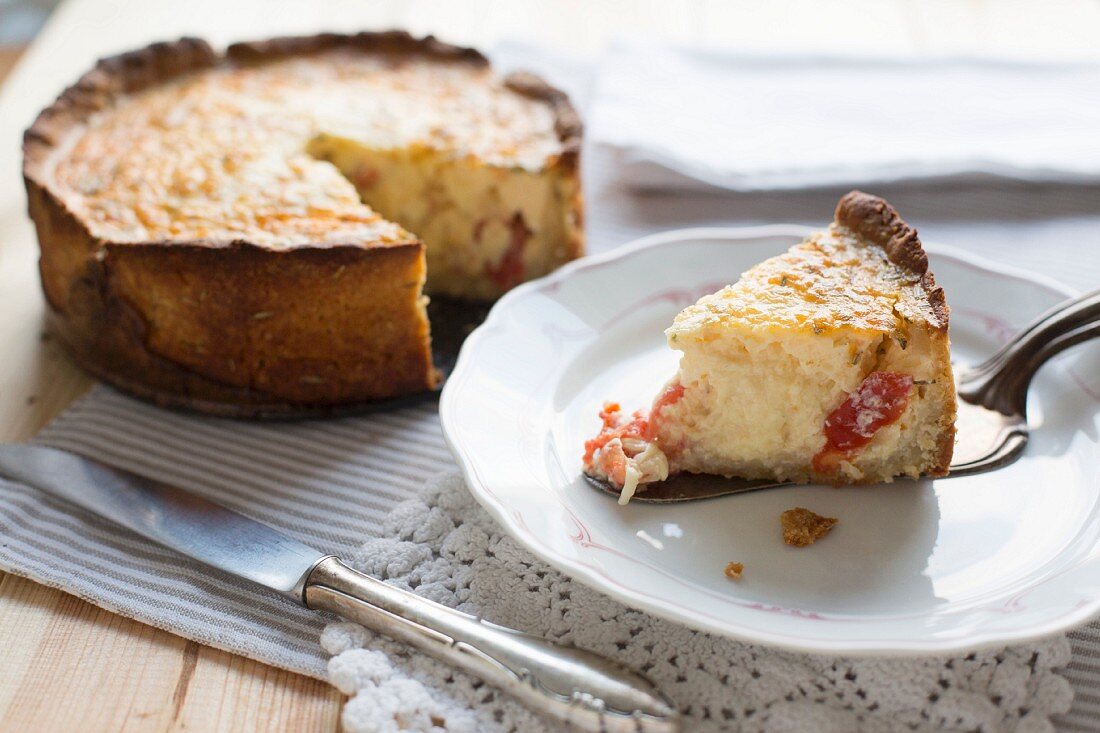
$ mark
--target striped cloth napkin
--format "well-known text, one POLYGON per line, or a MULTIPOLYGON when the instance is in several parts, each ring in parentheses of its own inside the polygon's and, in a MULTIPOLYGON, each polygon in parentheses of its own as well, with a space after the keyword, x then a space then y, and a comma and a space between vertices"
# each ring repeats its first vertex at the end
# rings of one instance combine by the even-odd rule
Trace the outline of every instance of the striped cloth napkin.
MULTIPOLYGON (((287 423, 246 423, 176 414, 131 399, 105 387, 96 387, 40 433, 34 442, 78 453, 183 488, 256 518, 322 551, 349 556, 368 536, 379 535, 384 517, 396 503, 415 494, 427 477, 454 465, 439 430, 435 401, 369 417, 287 423)), ((0 568, 69 592, 94 604, 203 643, 324 679, 327 658, 317 641, 327 619, 264 589, 177 555, 93 515, 29 487, 0 479, 0 568)))

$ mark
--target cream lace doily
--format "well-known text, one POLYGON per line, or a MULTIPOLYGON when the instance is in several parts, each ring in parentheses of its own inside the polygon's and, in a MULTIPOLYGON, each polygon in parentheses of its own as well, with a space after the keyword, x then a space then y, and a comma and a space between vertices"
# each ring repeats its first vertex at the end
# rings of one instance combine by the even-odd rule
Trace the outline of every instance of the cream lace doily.
MULTIPOLYGON (((910 730, 1053 731, 1049 716, 1069 710, 1072 688, 1054 669, 1069 662, 1071 648, 1063 635, 1037 643, 949 658, 854 659, 813 656, 782 652, 702 633, 625 606, 561 575, 507 536, 475 501, 457 473, 431 479, 417 498, 398 505, 387 518, 383 537, 368 540, 349 562, 358 569, 433 600, 511 627, 591 649, 649 675, 682 708, 685 731, 881 731, 910 730)), ((556 729, 491 687, 353 623, 333 623, 324 630, 321 644, 333 656, 328 666, 332 683, 350 697, 343 711, 343 724, 350 733, 402 731, 531 732, 556 729)))

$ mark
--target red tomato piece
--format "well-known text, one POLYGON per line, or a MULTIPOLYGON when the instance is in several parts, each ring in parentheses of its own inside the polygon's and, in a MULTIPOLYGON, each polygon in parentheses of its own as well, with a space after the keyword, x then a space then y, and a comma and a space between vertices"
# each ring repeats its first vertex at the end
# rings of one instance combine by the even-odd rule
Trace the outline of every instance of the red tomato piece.
POLYGON ((604 426, 596 437, 585 442, 585 451, 583 459, 585 466, 591 466, 594 453, 615 438, 644 440, 649 428, 649 421, 641 410, 634 413, 628 422, 621 413, 621 409, 618 403, 606 403, 599 414, 604 426))
POLYGON ((914 382, 912 375, 893 372, 871 372, 855 391, 849 394, 845 401, 828 415, 824 424, 826 444, 813 460, 814 470, 824 474, 835 471, 841 459, 869 443, 880 429, 897 421, 909 404, 914 382))
MULTIPOLYGON (((527 241, 533 232, 527 228, 521 213, 517 212, 511 222, 511 236, 509 246, 497 267, 486 266, 486 273, 489 278, 502 289, 508 289, 523 281, 524 273, 523 255, 527 241)), ((475 230, 475 238, 480 238, 480 225, 475 230)))
POLYGON ((372 167, 363 166, 354 170, 351 177, 353 182, 357 188, 369 188, 375 185, 378 181, 380 177, 380 172, 376 169, 372 167))

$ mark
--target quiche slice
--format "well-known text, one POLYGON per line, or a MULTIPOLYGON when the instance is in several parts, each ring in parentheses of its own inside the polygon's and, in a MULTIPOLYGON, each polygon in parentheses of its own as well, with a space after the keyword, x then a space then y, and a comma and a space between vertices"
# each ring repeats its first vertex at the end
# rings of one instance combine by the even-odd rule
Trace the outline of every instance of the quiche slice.
POLYGON ((955 393, 949 354, 948 309, 942 288, 937 287, 916 232, 883 199, 854 190, 839 201, 833 224, 782 254, 754 266, 737 282, 681 311, 667 332, 669 346, 682 352, 679 370, 647 410, 627 416, 616 403, 603 406, 601 432, 585 446, 584 465, 587 473, 622 487, 621 504, 648 484, 682 471, 752 479, 839 484, 888 482, 896 477, 941 476, 947 474, 954 446, 955 393))
POLYGON ((221 54, 199 39, 181 39, 105 59, 41 113, 24 137, 24 179, 41 249, 40 269, 52 330, 78 361, 95 375, 129 392, 164 404, 235 416, 315 414, 431 390, 439 379, 432 362, 426 294, 491 300, 518 283, 544 274, 583 252, 579 156, 582 124, 565 95, 531 74, 499 74, 479 52, 397 32, 284 38, 232 45, 221 54))

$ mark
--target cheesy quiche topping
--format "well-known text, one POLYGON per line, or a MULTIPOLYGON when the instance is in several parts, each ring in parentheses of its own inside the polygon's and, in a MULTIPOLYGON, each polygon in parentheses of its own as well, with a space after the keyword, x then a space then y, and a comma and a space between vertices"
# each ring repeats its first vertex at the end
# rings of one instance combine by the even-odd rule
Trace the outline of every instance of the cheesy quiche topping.
POLYGON ((272 248, 368 242, 375 246, 423 239, 427 247, 430 292, 483 298, 493 296, 576 255, 566 245, 577 222, 570 202, 578 196, 576 179, 547 171, 563 152, 552 107, 544 101, 515 91, 487 65, 406 53, 372 53, 336 48, 319 53, 271 60, 261 64, 229 64, 192 73, 123 98, 96 116, 54 152, 53 182, 96 237, 115 242, 199 240, 223 244, 241 239, 272 248))

